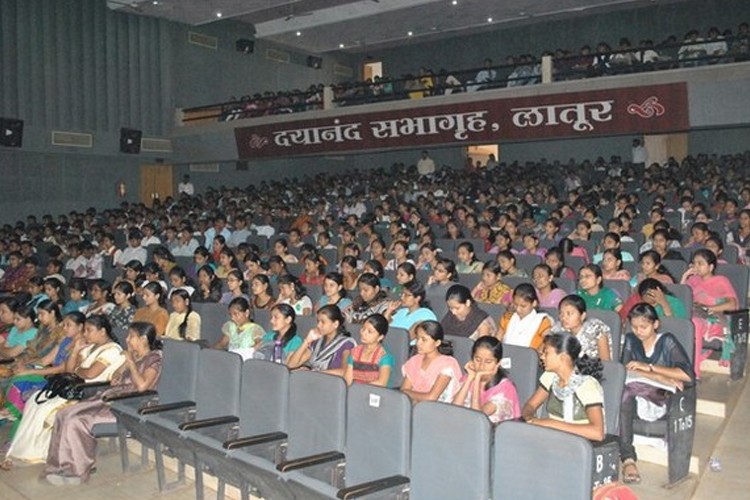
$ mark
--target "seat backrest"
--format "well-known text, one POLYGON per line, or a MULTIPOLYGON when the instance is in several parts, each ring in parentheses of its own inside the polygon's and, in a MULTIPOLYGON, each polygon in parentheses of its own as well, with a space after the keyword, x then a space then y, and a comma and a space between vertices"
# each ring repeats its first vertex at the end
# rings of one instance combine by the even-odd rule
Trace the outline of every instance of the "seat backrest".
POLYGON ((404 363, 408 360, 409 354, 409 335, 408 331, 398 328, 390 328, 386 336, 384 342, 384 346, 394 358, 394 365, 391 372, 389 383, 389 387, 396 388, 400 387, 403 379, 401 369, 404 363))
POLYGON ((493 461, 492 498, 499 499, 543 499, 550 498, 570 500, 579 500, 592 499, 593 448, 590 442, 584 438, 573 434, 519 422, 507 421, 497 426, 494 433, 495 441, 493 461))
POLYGON ((516 267, 524 270, 530 275, 534 267, 542 262, 542 258, 537 255, 515 254, 516 263, 516 267))
POLYGON ((596 309, 587 310, 587 317, 599 319, 603 322, 610 328, 611 342, 611 359, 618 360, 620 355, 622 338, 622 328, 621 319, 618 313, 612 311, 596 309))
POLYGON ((239 405, 242 376, 242 357, 235 353, 211 349, 201 349, 198 366, 199 372, 196 388, 197 418, 202 419, 230 415, 239 415, 239 405))
POLYGON ((748 307, 748 303, 747 299, 750 276, 750 267, 742 264, 719 264, 716 269, 716 274, 724 276, 729 279, 734 288, 738 298, 738 309, 744 309, 748 307))
POLYGON ((683 260, 673 259, 664 259, 660 262, 678 284, 682 277, 688 267, 688 263, 683 260))
POLYGON ((260 251, 263 252, 268 249, 268 238, 262 235, 252 234, 245 239, 248 244, 253 244, 257 245, 260 251))
POLYGON ((477 306, 482 310, 486 312, 494 322, 497 325, 501 317, 505 314, 506 310, 505 306, 500 304, 478 303, 477 302, 477 306))
POLYGON ((352 485, 394 475, 408 476, 411 438, 411 421, 412 405, 410 399, 402 392, 365 384, 354 384, 349 390, 347 398, 346 469, 346 484, 352 485))
POLYGON ((532 279, 527 277, 509 276, 503 276, 502 281, 509 287, 514 290, 518 285, 526 283, 527 284, 533 284, 532 279))
POLYGON ((460 240, 455 240, 448 238, 437 238, 435 241, 436 246, 445 252, 446 251, 455 251, 457 246, 460 242, 460 240))
POLYGON ((194 310, 201 316, 201 340, 205 340, 208 345, 213 345, 220 340, 223 335, 222 331, 222 327, 229 319, 229 313, 226 305, 215 303, 195 303, 193 306, 194 310))
POLYGON ((604 397, 605 433, 615 435, 619 435, 619 425, 620 407, 625 380, 625 366, 616 361, 603 361, 603 370, 602 379, 600 383, 603 389, 604 397))
POLYGON ((625 280, 616 280, 604 279, 603 282, 603 286, 612 289, 620 298, 624 302, 631 296, 632 290, 630 286, 629 281, 625 280))
POLYGON ((439 498, 452 499, 485 499, 490 497, 490 453, 492 441, 491 423, 483 413, 458 406, 435 402, 421 402, 414 408, 413 413, 410 483, 411 497, 416 498, 435 499, 439 498))
POLYGON ((157 389, 159 394, 159 401, 163 404, 181 401, 194 401, 196 390, 199 356, 201 350, 198 344, 167 338, 163 338, 163 365, 157 389))
POLYGON ((269 331, 270 329, 270 310, 264 309, 253 309, 253 318, 254 322, 258 324, 264 328, 264 330, 269 331))
POLYGON ((511 379, 515 384, 520 404, 523 405, 532 395, 535 391, 538 385, 539 367, 539 357, 536 351, 530 348, 512 345, 503 345, 503 366, 507 371, 511 379))
POLYGON ((681 301, 685 307, 688 313, 689 317, 692 317, 693 307, 693 296, 692 289, 690 286, 677 283, 673 284, 667 284, 665 285, 668 291, 681 301))
POLYGON ((574 294, 577 288, 577 281, 569 278, 559 277, 554 278, 554 282, 557 286, 559 288, 563 290, 568 294, 574 294))
POLYGON ((291 374, 289 396, 289 443, 287 451, 287 459, 293 459, 329 451, 343 451, 344 447, 346 404, 347 388, 343 378, 318 372, 306 371, 298 371, 291 374))
POLYGON ((466 287, 471 291, 475 286, 479 284, 482 278, 482 273, 458 273, 458 282, 466 287))
POLYGON ((297 315, 295 321, 297 328, 297 334, 302 338, 306 337, 310 330, 317 327, 317 319, 316 315, 311 315, 305 316, 297 315))
POLYGON ((445 335, 444 338, 452 343, 453 351, 453 356, 458 362, 462 368, 471 358, 471 353, 474 341, 467 337, 463 337, 452 335, 445 335))
POLYGON ((313 305, 317 304, 317 303, 323 294, 322 285, 314 284, 309 284, 305 286, 308 296, 312 302, 313 305))
POLYGON ((669 317, 660 318, 660 326, 659 331, 671 333, 675 336, 682 346, 689 358, 691 363, 693 362, 695 355, 695 335, 694 326, 691 320, 687 319, 680 319, 669 317))
POLYGON ((251 359, 244 362, 242 369, 242 389, 240 405, 240 436, 247 436, 259 435, 276 431, 286 432, 288 427, 289 382, 290 376, 289 370, 283 364, 262 360, 251 359))

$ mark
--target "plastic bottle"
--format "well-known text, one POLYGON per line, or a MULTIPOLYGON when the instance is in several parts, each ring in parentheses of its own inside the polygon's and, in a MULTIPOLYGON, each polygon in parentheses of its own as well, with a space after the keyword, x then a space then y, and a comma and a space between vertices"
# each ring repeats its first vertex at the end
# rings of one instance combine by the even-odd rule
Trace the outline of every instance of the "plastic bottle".
POLYGON ((282 363, 283 361, 283 357, 282 344, 281 340, 275 340, 274 342, 273 361, 276 363, 282 363))

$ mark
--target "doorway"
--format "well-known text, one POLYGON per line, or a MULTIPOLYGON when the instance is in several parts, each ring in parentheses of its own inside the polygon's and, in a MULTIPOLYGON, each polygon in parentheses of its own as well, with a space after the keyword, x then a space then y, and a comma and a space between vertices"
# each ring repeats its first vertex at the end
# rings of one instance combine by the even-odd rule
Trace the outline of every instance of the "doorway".
POLYGON ((156 199, 163 200, 170 196, 174 196, 173 177, 173 166, 166 164, 148 164, 146 165, 141 165, 140 171, 141 177, 141 192, 141 201, 148 206, 151 207, 156 199))
POLYGON ((472 162, 472 168, 477 168, 477 162, 479 162, 479 168, 485 168, 490 155, 493 155, 496 162, 499 162, 500 147, 496 144, 487 144, 481 145, 467 146, 465 154, 466 167, 470 159, 472 162))
POLYGON ((363 64, 363 81, 367 81, 369 79, 373 79, 376 77, 382 77, 383 73, 382 65, 382 61, 374 61, 363 64))

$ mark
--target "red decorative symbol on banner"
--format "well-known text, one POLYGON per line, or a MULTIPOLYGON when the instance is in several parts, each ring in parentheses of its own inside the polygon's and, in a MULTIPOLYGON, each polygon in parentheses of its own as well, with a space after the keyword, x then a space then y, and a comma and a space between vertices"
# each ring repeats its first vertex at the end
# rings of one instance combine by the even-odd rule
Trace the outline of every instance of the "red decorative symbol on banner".
POLYGON ((266 137, 262 137, 254 133, 249 140, 249 144, 250 148, 255 149, 261 149, 269 143, 269 141, 266 137))
POLYGON ((627 110, 628 113, 637 115, 643 118, 650 118, 654 116, 661 116, 665 113, 665 109, 663 105, 659 103, 658 98, 653 95, 645 100, 642 104, 632 104, 628 105, 627 110))

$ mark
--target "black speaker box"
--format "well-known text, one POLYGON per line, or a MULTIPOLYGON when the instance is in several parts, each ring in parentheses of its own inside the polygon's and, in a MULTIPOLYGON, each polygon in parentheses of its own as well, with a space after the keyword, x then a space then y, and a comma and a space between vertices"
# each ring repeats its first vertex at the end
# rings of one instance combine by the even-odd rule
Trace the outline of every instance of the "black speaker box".
POLYGON ((20 119, 0 118, 0 146, 16 148, 22 147, 24 122, 20 119))
POLYGON ((133 154, 139 154, 141 149, 142 131, 133 129, 121 128, 120 135, 120 150, 122 153, 133 154))

